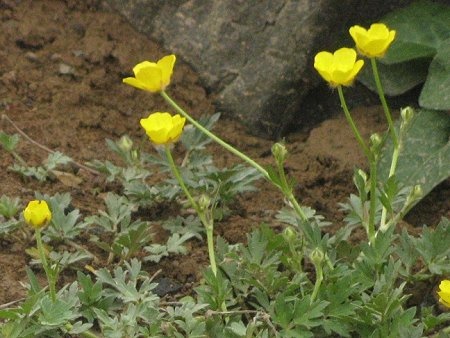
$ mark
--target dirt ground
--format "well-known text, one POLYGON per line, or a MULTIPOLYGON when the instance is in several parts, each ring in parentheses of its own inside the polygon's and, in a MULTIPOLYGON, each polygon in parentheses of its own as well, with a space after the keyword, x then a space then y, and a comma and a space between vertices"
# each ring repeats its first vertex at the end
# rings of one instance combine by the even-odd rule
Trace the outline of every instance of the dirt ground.
MULTIPOLYGON (((81 163, 96 159, 105 160, 112 156, 105 143, 105 138, 117 139, 125 133, 137 140, 143 140, 139 119, 150 112, 168 109, 162 99, 122 84, 122 78, 128 75, 135 64, 144 60, 155 60, 168 53, 157 44, 138 33, 118 15, 110 12, 101 1, 90 0, 40 1, 0 0, 0 113, 5 114, 32 139, 53 150, 61 151, 81 163)), ((365 167, 364 159, 341 113, 337 111, 329 113, 333 117, 309 129, 304 128, 286 136, 289 155, 287 170, 298 182, 296 193, 302 203, 314 208, 329 220, 336 220, 330 231, 340 226, 343 216, 336 205, 353 192, 352 175, 354 166, 365 167)), ((15 160, 2 149, 0 153, 0 195, 17 196, 24 202, 34 198, 35 191, 48 194, 71 192, 74 207, 79 208, 83 215, 89 215, 104 207, 98 192, 106 192, 108 188, 103 179, 82 169, 76 173, 83 180, 78 186, 70 187, 58 181, 40 183, 34 180, 26 180, 7 169, 15 160)), ((259 182, 259 193, 250 193, 240 196, 230 215, 216 226, 216 233, 233 243, 245 241, 246 233, 263 222, 282 229, 273 216, 284 203, 279 193, 265 182, 259 182)), ((23 297, 24 289, 19 282, 26 281, 25 267, 31 258, 25 254, 26 245, 3 238, 0 242, 0 305, 23 297)), ((195 117, 215 113, 215 107, 200 84, 197 75, 185 64, 179 56, 172 83, 168 92, 195 117)), ((170 278, 184 286, 181 292, 187 292, 201 278, 201 267, 207 264, 205 245, 199 241, 191 243, 190 255, 174 257, 146 267, 150 272, 162 269, 160 276, 170 278)), ((271 163, 270 149, 273 142, 252 136, 238 122, 223 116, 215 130, 217 134, 264 165, 271 163)), ((450 218, 450 184, 448 180, 439 186, 408 215, 404 226, 419 227, 423 224, 435 225, 442 215, 450 218)), ((365 138, 371 132, 385 130, 382 110, 377 106, 360 107, 352 112, 365 138)), ((31 166, 39 164, 49 154, 33 144, 23 141, 18 150, 31 166)), ((239 161, 213 144, 210 148, 218 164, 226 166, 239 161)), ((11 123, 2 118, 0 129, 11 134, 17 132, 11 123)), ((147 151, 151 151, 151 145, 143 143, 147 151)))

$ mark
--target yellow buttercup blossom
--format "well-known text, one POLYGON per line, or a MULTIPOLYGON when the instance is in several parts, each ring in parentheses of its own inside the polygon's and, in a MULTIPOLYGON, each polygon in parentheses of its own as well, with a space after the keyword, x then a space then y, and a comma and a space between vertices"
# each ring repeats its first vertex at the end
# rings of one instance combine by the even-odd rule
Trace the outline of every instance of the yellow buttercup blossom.
POLYGON ((153 143, 158 145, 165 144, 173 143, 177 141, 181 135, 186 119, 177 114, 173 116, 166 112, 155 112, 157 113, 150 114, 147 118, 139 120, 141 125, 145 130, 147 135, 153 143))
POLYGON ((396 35, 396 30, 389 30, 385 24, 380 23, 372 24, 368 30, 360 26, 356 25, 350 28, 349 32, 356 44, 356 46, 360 54, 369 57, 383 57, 389 47, 394 40, 396 35))
POLYGON ((437 292, 439 297, 439 302, 446 306, 446 307, 450 308, 450 280, 442 280, 439 286, 439 291, 437 292))
POLYGON ((23 214, 25 221, 31 226, 36 229, 44 227, 52 218, 52 214, 46 201, 44 200, 34 200, 29 202, 26 208, 24 209, 23 214))
POLYGON ((156 62, 144 61, 136 65, 133 69, 135 77, 130 77, 123 79, 123 82, 137 88, 151 92, 158 92, 162 91, 170 84, 170 80, 173 72, 173 69, 176 59, 175 55, 171 55, 165 56, 156 62))
POLYGON ((356 60, 357 54, 355 50, 350 48, 342 48, 332 53, 325 51, 320 52, 315 56, 314 67, 319 73, 332 87, 336 87, 340 85, 347 86, 351 86, 356 76, 363 66, 365 61, 361 60, 356 60))

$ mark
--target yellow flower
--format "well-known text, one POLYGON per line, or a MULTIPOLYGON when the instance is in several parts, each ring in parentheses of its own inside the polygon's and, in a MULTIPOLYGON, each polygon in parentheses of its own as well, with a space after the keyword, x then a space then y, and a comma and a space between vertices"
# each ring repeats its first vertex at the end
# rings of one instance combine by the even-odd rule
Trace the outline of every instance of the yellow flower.
POLYGON ((369 30, 357 25, 354 26, 349 29, 349 33, 355 42, 359 53, 368 57, 383 57, 386 52, 388 48, 395 38, 396 32, 395 30, 389 30, 387 26, 381 23, 375 23, 370 26, 369 30))
POLYGON ((25 221, 31 226, 36 229, 44 227, 52 218, 52 214, 45 200, 34 200, 29 202, 26 208, 24 209, 23 214, 25 221))
POLYGON ((449 308, 450 308, 450 280, 442 280, 439 286, 439 291, 437 292, 439 296, 439 301, 444 305, 449 308))
POLYGON ((324 51, 320 52, 315 56, 314 67, 319 73, 332 87, 336 87, 340 85, 346 86, 350 86, 353 82, 356 76, 363 66, 365 61, 361 60, 356 60, 357 54, 355 50, 350 48, 342 48, 332 53, 324 51))
POLYGON ((137 88, 151 92, 159 92, 164 90, 169 84, 176 58, 174 54, 165 56, 155 63, 156 62, 145 61, 138 64, 133 68, 133 70, 135 77, 130 77, 123 79, 123 82, 137 88))
POLYGON ((150 114, 147 118, 139 120, 141 125, 145 130, 147 135, 153 143, 159 145, 164 144, 173 143, 177 141, 181 135, 186 119, 177 114, 173 116, 166 112, 155 112, 157 113, 150 114))

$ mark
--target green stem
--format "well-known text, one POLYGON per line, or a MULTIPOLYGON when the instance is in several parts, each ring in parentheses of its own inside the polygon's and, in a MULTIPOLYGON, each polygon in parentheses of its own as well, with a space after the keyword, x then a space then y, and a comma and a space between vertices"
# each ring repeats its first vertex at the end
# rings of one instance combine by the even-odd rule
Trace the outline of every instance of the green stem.
POLYGON ((294 209, 303 222, 309 221, 308 220, 308 218, 302 209, 292 192, 286 196, 294 209))
POLYGON ((315 270, 316 270, 316 279, 313 291, 311 295, 310 304, 312 304, 315 300, 317 296, 321 285, 323 280, 323 270, 322 266, 318 266, 315 270))
POLYGON ((187 188, 181 175, 173 159, 170 149, 170 145, 166 143, 165 148, 165 152, 170 166, 173 173, 179 184, 189 201, 192 207, 194 208, 203 224, 206 230, 207 238, 208 251, 211 268, 215 276, 217 275, 217 269, 214 248, 213 225, 213 221, 208 219, 205 215, 205 211, 200 208, 198 204, 194 199, 187 188))
POLYGON ((342 109, 343 109, 345 116, 353 132, 356 139, 364 153, 370 162, 371 154, 371 153, 369 149, 360 134, 358 130, 348 109, 344 96, 342 88, 342 86, 337 87, 340 100, 342 109))
MULTIPOLYGON (((389 178, 395 174, 397 166, 400 149, 400 143, 398 135, 395 129, 389 107, 387 104, 384 93, 379 74, 376 59, 374 58, 370 58, 374 78, 377 90, 388 124, 390 134, 393 142, 394 148, 390 169, 389 174, 389 178)), ((387 209, 383 206, 380 223, 380 228, 384 229, 386 221, 387 215, 387 209)))
MULTIPOLYGON (((200 124, 194 119, 178 105, 175 101, 170 98, 166 92, 162 91, 161 96, 180 114, 185 117, 188 121, 205 134, 220 145, 246 162, 260 172, 267 180, 271 181, 270 177, 267 171, 261 166, 253 160, 218 137, 200 124)), ((302 220, 306 222, 307 218, 299 204, 292 193, 293 192, 287 193, 281 188, 282 192, 291 203, 294 209, 302 220)))
POLYGON ((11 152, 11 153, 13 156, 22 166, 27 167, 28 167, 27 163, 25 161, 19 154, 14 151, 11 152))
POLYGON ((303 222, 306 222, 308 219, 295 197, 292 191, 292 189, 288 183, 287 180, 284 170, 283 163, 278 163, 278 160, 277 162, 278 170, 281 181, 281 187, 279 187, 283 194, 288 200, 297 214, 303 222))
MULTIPOLYGON (((393 152, 391 164, 389 174, 389 178, 393 176, 395 173, 398 161, 398 159, 400 151, 400 143, 398 143, 397 146, 394 146, 394 150, 393 152)), ((387 215, 387 211, 386 207, 383 206, 380 223, 380 229, 384 229, 385 227, 387 215)))
POLYGON ((375 239, 375 220, 376 204, 377 196, 376 192, 377 182, 377 162, 374 158, 370 158, 370 198, 369 217, 367 231, 369 242, 373 244, 375 239))
POLYGON ((174 175, 180 185, 180 186, 188 199, 191 205, 199 215, 200 214, 202 213, 199 207, 187 188, 181 175, 173 159, 170 149, 170 145, 166 143, 165 148, 165 150, 166 156, 169 162, 169 164, 174 175))
POLYGON ((208 224, 208 225, 205 224, 206 229, 207 241, 208 251, 211 269, 214 275, 217 276, 217 269, 215 257, 214 245, 213 228, 212 224, 208 224))
POLYGON ((398 137, 395 129, 390 111, 386 101, 378 70, 376 60, 375 58, 370 58, 375 82, 378 94, 383 107, 384 112, 388 123, 390 133, 393 141, 394 147, 394 148, 398 147, 398 137))
POLYGON ((343 110, 347 120, 360 146, 368 160, 370 165, 370 203, 369 218, 367 224, 367 233, 370 244, 374 242, 375 236, 375 225, 374 227, 375 219, 376 197, 377 169, 376 167, 377 163, 375 157, 364 141, 356 126, 350 113, 347 106, 343 92, 342 88, 343 87, 339 86, 337 87, 341 104, 343 110))
POLYGON ((169 96, 164 90, 160 94, 166 101, 170 105, 180 114, 186 118, 189 122, 217 143, 226 149, 246 162, 260 172, 266 179, 270 180, 268 173, 265 169, 253 160, 246 155, 236 149, 235 148, 218 137, 200 124, 194 119, 186 112, 173 100, 169 96))
POLYGON ((56 282, 54 277, 50 270, 45 254, 41 235, 41 230, 39 229, 38 228, 35 232, 36 239, 39 256, 47 278, 51 300, 54 302, 56 301, 56 293, 55 286, 56 282))

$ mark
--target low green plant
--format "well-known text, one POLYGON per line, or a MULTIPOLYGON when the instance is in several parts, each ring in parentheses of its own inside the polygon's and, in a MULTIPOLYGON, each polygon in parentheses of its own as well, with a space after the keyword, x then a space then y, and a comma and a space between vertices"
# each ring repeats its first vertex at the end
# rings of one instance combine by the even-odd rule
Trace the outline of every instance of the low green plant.
MULTIPOLYGON (((382 24, 376 24, 367 29, 356 25, 349 30, 359 53, 368 58, 388 127, 384 134, 372 134, 369 140, 363 138, 346 104, 345 93, 365 64, 354 49, 342 48, 332 53, 324 51, 316 54, 314 66, 321 76, 337 91, 346 119, 367 162, 367 169, 356 168, 354 174, 355 192, 339 206, 347 214, 343 225, 333 233, 326 232, 331 222, 300 202, 295 193, 295 180, 285 173, 289 147, 279 142, 272 147, 273 166, 264 167, 210 131, 219 115, 196 121, 166 93, 177 57, 169 55, 156 62, 143 61, 133 69, 135 76, 124 79, 125 83, 161 96, 177 114, 155 112, 140 122, 155 150, 154 156, 143 152, 126 136, 115 142, 107 141, 109 147, 122 161, 123 167, 109 162, 91 161, 92 165, 111 181, 118 180, 123 186, 123 195, 110 192, 105 197, 105 209, 81 219, 80 211, 71 208, 69 195, 38 196, 39 200, 30 202, 22 216, 34 229, 38 259, 34 262, 43 266, 48 286, 41 287, 35 274, 28 268, 28 295, 16 306, 0 306, 0 334, 10 337, 236 337, 419 337, 450 333, 450 248, 450 222, 445 217, 435 226, 424 226, 419 235, 410 234, 400 223, 405 214, 439 182, 447 177, 448 118, 438 112, 416 111, 410 107, 401 109, 399 122, 395 123, 384 95, 383 82, 378 69, 379 63, 394 43, 397 32, 382 24), (253 191, 253 182, 260 177, 278 189, 287 204, 275 217, 285 228, 279 232, 264 223, 248 234, 246 243, 230 244, 213 233, 216 222, 230 211, 225 208, 238 193, 253 191), (138 257, 147 264, 187 252, 186 242, 194 238, 201 240, 204 232, 210 265, 204 270, 203 278, 190 295, 173 301, 157 296, 157 272, 150 277, 138 257), (45 244, 70 244, 83 235, 90 235, 90 240, 108 254, 104 267, 85 266, 89 274, 78 271, 76 280, 57 289, 57 280, 61 269, 94 256, 72 245, 74 252, 45 251, 45 244), (176 218, 156 219, 169 233, 167 243, 151 243, 152 219, 140 220, 137 215, 162 202, 179 204, 180 213, 176 218), (231 168, 217 169, 205 148, 209 141, 214 141, 244 162, 231 168), (185 150, 182 160, 173 156, 173 146, 180 140, 185 150), (419 139, 428 138, 426 148, 433 152, 424 156, 419 139), (416 129, 421 120, 432 130, 420 135, 424 128, 416 129), (165 178, 150 182, 155 171, 165 178), (361 229, 362 237, 354 238, 355 229, 361 229)), ((6 223, 18 217, 19 200, 1 197, 0 212, 6 223)), ((4 143, 8 149, 14 149, 15 138, 8 137, 4 143)), ((419 50, 411 47, 412 55, 419 50)))

